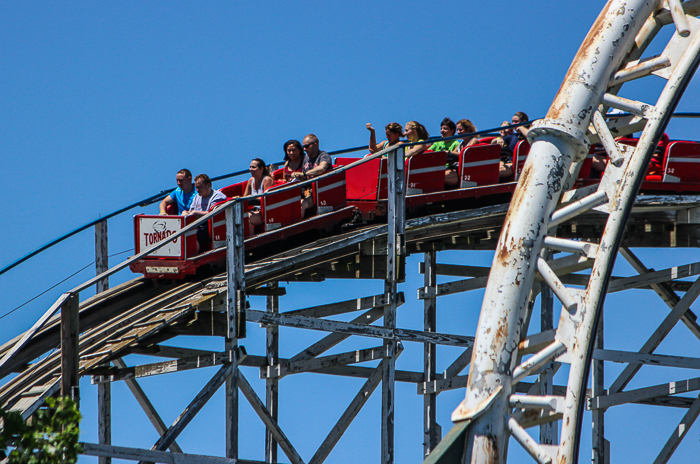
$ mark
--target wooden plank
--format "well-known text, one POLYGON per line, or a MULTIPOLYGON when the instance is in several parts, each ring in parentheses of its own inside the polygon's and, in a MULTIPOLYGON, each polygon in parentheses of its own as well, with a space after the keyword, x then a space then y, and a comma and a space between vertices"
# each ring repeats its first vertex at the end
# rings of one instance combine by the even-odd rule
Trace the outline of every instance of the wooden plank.
POLYGON ((679 445, 690 429, 700 413, 700 396, 698 396, 671 435, 661 451, 655 460, 653 464, 665 464, 671 457, 679 445))
POLYGON ((234 367, 232 364, 226 364, 215 374, 172 424, 161 438, 153 445, 152 449, 158 451, 163 451, 168 448, 171 444, 222 385, 226 379, 231 373, 234 367))
POLYGON ((68 293, 64 293, 37 321, 29 330, 25 332, 22 336, 5 354, 0 361, 0 373, 4 366, 21 350, 25 347, 34 336, 58 310, 62 308, 64 304, 72 295, 68 293))
POLYGON ((607 350, 595 349, 593 355, 593 360, 599 360, 610 361, 618 363, 627 363, 646 364, 650 365, 672 367, 694 369, 700 369, 700 358, 693 358, 677 356, 661 355, 611 350, 607 350))
POLYGON ((333 367, 378 360, 388 357, 387 356, 385 347, 376 347, 349 352, 323 357, 319 357, 308 360, 293 362, 286 362, 274 365, 267 366, 260 369, 260 378, 276 378, 291 374, 306 372, 333 367))
MULTIPOLYGON (((355 311, 371 309, 377 307, 382 308, 388 304, 389 299, 386 294, 377 295, 348 300, 330 304, 323 305, 291 311, 285 312, 281 314, 296 316, 313 317, 319 318, 337 315, 355 311)), ((400 304, 404 304, 405 300, 403 292, 399 292, 399 297, 400 304)))
POLYGON ((239 460, 218 457, 191 454, 171 453, 167 452, 115 446, 100 445, 98 444, 81 442, 80 444, 83 448, 82 455, 91 456, 102 456, 134 461, 143 461, 170 464, 265 464, 261 461, 239 460))
POLYGON ((360 335, 369 337, 389 339, 397 339, 403 341, 410 341, 423 343, 428 342, 447 345, 468 347, 473 346, 473 337, 449 334, 435 333, 406 329, 396 329, 334 321, 296 316, 287 316, 283 314, 273 315, 260 311, 248 310, 248 320, 266 325, 277 325, 323 331, 344 333, 352 335, 360 335))
POLYGON ((322 464, 359 412, 369 399, 381 380, 383 367, 382 364, 386 361, 382 361, 378 367, 374 369, 374 372, 361 388, 344 412, 336 424, 320 446, 308 464, 322 464))
MULTIPOLYGON (((118 381, 134 378, 138 378, 151 376, 221 365, 227 362, 232 362, 233 356, 233 352, 209 352, 206 354, 189 358, 183 358, 171 361, 136 366, 117 369, 111 368, 100 369, 100 368, 93 369, 92 372, 105 374, 95 378, 93 383, 100 383, 118 381)), ((237 352, 238 359, 245 358, 246 354, 244 347, 238 347, 237 352)))
MULTIPOLYGON (((317 356, 330 349, 344 340, 350 337, 350 334, 334 333, 328 335, 301 352, 291 358, 290 357, 290 362, 300 361, 310 359, 317 356)), ((364 324, 368 325, 383 317, 383 308, 373 308, 349 322, 356 324, 364 324)))
MULTIPOLYGON (((481 277, 488 276, 490 271, 490 267, 475 266, 435 263, 435 275, 442 275, 458 277, 481 277)), ((419 263, 419 272, 425 274, 427 259, 426 262, 419 263)))
MULTIPOLYGON (((132 379, 127 379, 126 382, 127 386, 158 433, 162 437, 168 429, 150 401, 136 380, 132 379)), ((170 451, 177 453, 182 453, 181 447, 174 440, 169 447, 170 451)), ((127 366, 122 359, 116 359, 112 362, 118 367, 123 368, 127 366)))
POLYGON ((588 409, 607 408, 622 404, 635 403, 650 399, 693 391, 700 390, 700 378, 693 378, 691 379, 674 382, 617 393, 591 398, 588 402, 588 409))
POLYGON ((239 388, 267 428, 273 435, 280 447, 293 464, 302 464, 304 462, 284 433, 265 407, 243 374, 239 370, 239 388))
MULTIPOLYGON (((95 224, 95 261, 96 275, 100 275, 107 271, 109 267, 108 262, 108 232, 107 221, 105 220, 95 224)), ((109 288, 109 278, 108 276, 96 283, 96 293, 101 293, 109 288)), ((100 464, 109 464, 109 462, 100 460, 100 464)))
POLYGON ((627 278, 620 279, 610 283, 608 287, 608 293, 616 292, 636 288, 647 285, 657 284, 700 274, 700 262, 679 266, 677 266, 659 271, 648 272, 644 274, 627 278))

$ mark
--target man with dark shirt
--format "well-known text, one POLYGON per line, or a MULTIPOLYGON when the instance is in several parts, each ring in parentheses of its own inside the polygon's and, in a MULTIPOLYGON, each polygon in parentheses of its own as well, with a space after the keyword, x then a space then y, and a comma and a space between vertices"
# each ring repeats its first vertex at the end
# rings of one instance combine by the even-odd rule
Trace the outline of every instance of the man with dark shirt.
MULTIPOLYGON (((292 176, 300 180, 306 180, 323 174, 332 169, 332 161, 330 156, 327 152, 319 150, 319 139, 313 134, 309 134, 303 140, 303 147, 306 153, 303 162, 303 167, 302 172, 293 173, 292 176)), ((302 217, 305 217, 307 210, 314 206, 314 200, 311 193, 311 189, 307 189, 303 194, 302 205, 302 217)))
POLYGON ((319 139, 313 134, 308 134, 303 140, 303 147, 306 153, 303 162, 303 168, 301 173, 293 173, 294 177, 300 180, 306 180, 323 174, 332 168, 332 158, 324 151, 319 151, 319 139))

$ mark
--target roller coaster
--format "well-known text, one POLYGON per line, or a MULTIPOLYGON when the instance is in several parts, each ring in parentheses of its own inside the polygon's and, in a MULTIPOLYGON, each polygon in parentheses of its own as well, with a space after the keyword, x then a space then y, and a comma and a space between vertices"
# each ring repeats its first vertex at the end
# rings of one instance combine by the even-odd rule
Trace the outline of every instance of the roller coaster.
MULTIPOLYGON (((436 172, 444 172, 445 153, 426 153, 404 161, 404 146, 390 147, 366 158, 336 160, 337 169, 316 179, 272 189, 258 196, 265 224, 256 230, 246 219, 251 197, 240 198, 235 185, 227 190, 228 201, 193 222, 182 220, 167 233, 148 238, 132 257, 63 294, 29 330, 0 347, 0 404, 29 418, 53 394, 81 399, 80 378, 90 376, 99 401, 98 443, 83 443, 84 455, 146 462, 263 463, 239 455, 239 437, 248 424, 239 423, 240 391, 265 427, 265 462, 278 462, 278 448, 290 463, 324 463, 381 384, 381 463, 396 463, 396 383, 414 384, 423 399, 423 456, 426 463, 500 463, 528 454, 536 463, 576 463, 582 454, 585 410, 592 420, 590 446, 593 462, 603 464, 611 459, 611 431, 605 429, 605 416, 632 407, 681 409, 681 422, 647 437, 631 423, 623 448, 664 436, 653 462, 670 462, 700 413, 700 378, 665 381, 668 369, 700 369, 700 360, 691 354, 700 329, 691 306, 700 293, 700 263, 683 263, 655 271, 631 249, 693 247, 700 245, 700 143, 674 140, 665 147, 660 177, 647 176, 647 169, 671 117, 700 60, 700 1, 610 1, 600 14, 575 57, 546 117, 532 124, 513 182, 495 183, 492 171, 473 167, 494 165, 483 143, 459 158, 460 186, 448 191, 436 172), (279 392, 280 379, 305 374, 322 374, 365 381, 310 458, 304 459, 284 429, 279 392), (139 379, 206 368, 217 371, 169 427, 139 385, 139 379), (111 445, 110 385, 124 381, 160 436, 150 449, 111 445), (605 295, 636 289, 655 293, 671 311, 649 320, 650 330, 630 340, 623 328, 605 326, 605 295), (296 282, 329 282, 335 279, 374 279, 385 284, 381 293, 281 312, 279 301, 296 282), (176 440, 219 390, 224 390, 225 457, 184 453, 176 440), (461 292, 462 307, 469 297, 483 299, 475 334, 438 332, 437 303, 461 292), (397 309, 408 301, 398 287, 410 274, 405 260, 422 254, 418 299, 423 301, 423 330, 397 326, 397 309), (464 401, 451 406, 454 425, 444 437, 436 419, 438 393, 465 388, 464 401), (633 98, 624 84, 654 75, 667 81, 654 103, 633 98), (288 358, 280 355, 280 327, 284 334, 311 331, 326 333, 288 358), (491 266, 439 263, 439 253, 452 250, 467 256, 477 250, 495 250, 491 266), (397 370, 397 357, 414 343, 423 349, 423 365, 417 370, 397 370), (211 228, 212 249, 195 256, 186 246, 199 225, 211 228), (186 335, 224 340, 222 351, 192 349, 177 344, 186 335), (591 145, 602 145, 609 159, 601 179, 589 176, 591 145), (677 354, 656 354, 655 350, 687 327, 692 341, 677 354), (310 218, 301 218, 295 206, 302 188, 311 188, 317 208, 310 218), (263 354, 246 348, 249 321, 261 325, 266 344, 263 354), (145 276, 108 289, 109 276, 127 267, 145 276), (265 385, 262 399, 242 368, 258 368, 265 385), (438 373, 437 346, 459 354, 438 373), (654 43, 663 27, 675 28, 666 46, 654 43), (624 258, 633 275, 615 275, 618 254, 624 258), (612 383, 604 377, 612 362, 624 365, 612 383), (253 296, 266 296, 266 310, 253 309, 253 296), (97 284, 98 294, 80 302, 80 293, 97 284), (127 365, 146 356, 169 360, 127 365), (664 52, 652 57, 646 53, 652 43, 664 52), (626 116, 610 118, 609 109, 621 110, 626 116), (362 348, 342 351, 351 341, 362 348)), ((314 408, 314 393, 297 391, 292 408, 314 408)), ((157 218, 135 217, 135 238, 140 239, 157 218)))

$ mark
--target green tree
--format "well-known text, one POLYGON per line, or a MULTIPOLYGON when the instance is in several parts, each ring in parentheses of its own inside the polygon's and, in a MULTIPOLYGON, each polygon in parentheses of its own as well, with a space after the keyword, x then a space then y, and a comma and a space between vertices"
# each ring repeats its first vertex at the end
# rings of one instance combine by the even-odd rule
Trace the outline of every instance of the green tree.
POLYGON ((79 441, 79 429, 80 415, 76 403, 67 397, 64 398, 46 398, 46 408, 39 409, 26 423, 19 413, 0 409, 0 418, 4 421, 0 433, 0 459, 9 458, 9 464, 73 464, 77 462, 78 455, 82 450, 79 441), (15 447, 7 454, 7 446, 15 447))

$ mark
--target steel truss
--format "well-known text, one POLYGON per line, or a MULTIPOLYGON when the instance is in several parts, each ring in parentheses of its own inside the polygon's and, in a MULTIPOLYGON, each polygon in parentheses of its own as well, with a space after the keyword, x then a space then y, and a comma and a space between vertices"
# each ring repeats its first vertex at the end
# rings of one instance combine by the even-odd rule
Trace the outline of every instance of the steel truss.
POLYGON ((98 443, 85 443, 85 452, 106 464, 115 458, 146 462, 257 463, 239 456, 239 391, 266 427, 264 462, 278 462, 278 448, 291 463, 306 463, 279 423, 279 382, 283 377, 310 372, 366 379, 308 463, 323 463, 381 383, 381 463, 395 463, 394 416, 396 382, 414 383, 423 399, 423 450, 428 462, 505 462, 511 436, 539 462, 574 462, 578 457, 583 407, 593 411, 593 461, 603 464, 610 455, 604 427, 606 409, 629 403, 686 408, 687 413, 654 462, 666 462, 700 413, 700 400, 678 394, 700 391, 700 378, 625 390, 642 366, 700 367, 700 358, 653 353, 680 321, 699 339, 700 328, 690 307, 700 293, 700 262, 658 270, 649 269, 631 250, 636 247, 699 247, 700 197, 636 196, 648 160, 680 95, 697 66, 700 28, 693 15, 700 13, 700 1, 671 2, 665 11, 658 2, 609 2, 578 54, 546 119, 530 131, 532 149, 512 203, 411 219, 405 218, 402 149, 389 150, 389 224, 361 229, 244 266, 240 209, 235 202, 227 209, 228 272, 196 282, 159 285, 137 280, 109 289, 105 223, 96 228, 98 277, 63 296, 30 331, 0 348, 0 377, 19 373, 0 388, 0 403, 28 416, 59 390, 79 400, 78 375, 93 376, 99 404, 98 443), (623 351, 604 348, 602 296, 632 288, 654 291, 671 310, 642 346, 623 351), (383 279, 382 293, 280 313, 281 282, 316 281, 328 278, 383 279), (214 366, 216 372, 171 425, 166 425, 140 386, 140 378, 214 366), (150 450, 111 445, 110 384, 124 380, 160 437, 150 450), (226 457, 185 454, 176 440, 219 389, 226 391, 226 457), (442 296, 484 289, 486 293, 476 333, 437 333, 438 301, 442 296), (424 285, 417 290, 425 312, 423 328, 398 327, 396 309, 408 300, 398 286, 404 280, 406 255, 423 253, 424 285), (601 141, 612 159, 600 185, 570 191, 589 142, 601 141), (620 97, 623 83, 653 74, 669 80, 655 106, 620 97), (288 358, 281 355, 279 326, 325 332, 325 337, 288 358), (467 387, 466 398, 454 414, 455 426, 443 439, 436 417, 439 393, 467 387), (492 268, 438 263, 440 250, 496 250, 492 268), (223 338, 223 351, 206 351, 163 345, 181 334, 223 338), (643 58, 646 48, 664 24, 675 24, 677 31, 662 56, 643 58), (248 353, 245 348, 245 321, 259 323, 266 332, 266 353, 248 353), (423 369, 396 370, 405 343, 423 343, 423 369), (461 351, 442 373, 437 371, 437 345, 460 347, 461 351), (259 396, 239 367, 259 367, 266 394, 259 396), (627 363, 621 374, 606 388, 603 376, 605 362, 627 363), (612 270, 618 252, 639 275, 613 277, 612 270), (635 150, 616 143, 612 137, 644 130, 635 150), (169 359, 140 365, 126 365, 131 353, 169 359), (266 311, 246 307, 247 294, 267 296, 266 311), (633 116, 611 122, 605 117, 608 106, 623 109, 633 116), (361 337, 369 342, 365 348, 342 351, 341 342, 361 337), (97 284, 98 296, 78 304, 79 290, 97 284), (540 329, 528 327, 537 299, 540 304, 540 329), (566 384, 556 383, 556 372, 569 370, 566 384), (554 297, 564 305, 555 325, 554 297), (357 312, 349 323, 333 317, 357 312), (525 429, 540 426, 539 441, 525 429), (27 365, 60 344, 61 350, 27 365), (438 276, 453 276, 460 280, 438 283, 438 276), (592 364, 593 379, 588 390, 588 370, 592 364))
MULTIPOLYGON (((675 107, 699 62, 700 39, 697 2, 609 1, 581 46, 545 119, 534 124, 528 135, 532 148, 514 196, 498 244, 484 298, 465 398, 452 417, 461 422, 466 438, 461 459, 466 462, 494 463, 506 461, 509 437, 513 437, 538 463, 569 463, 577 461, 582 416, 590 364, 594 358, 594 462, 605 462, 604 407, 595 402, 605 394, 602 376, 604 355, 602 335, 595 344, 597 327, 602 324, 603 295, 612 288, 612 271, 623 232, 653 152, 675 107), (534 299, 542 285, 550 289, 562 304, 558 325, 527 360, 519 348, 528 331, 528 324, 534 299), (569 198, 565 193, 572 184, 593 141, 602 143, 610 157, 601 184, 580 198, 569 198), (566 395, 550 395, 544 387, 527 395, 516 395, 518 383, 555 360, 569 364, 566 395), (557 238, 556 226, 594 208, 608 215, 603 234, 588 242, 557 238), (581 290, 561 280, 548 262, 548 255, 556 250, 591 261, 590 277, 581 290), (655 74, 668 82, 654 104, 639 101, 624 93, 624 83, 655 74), (525 429, 533 416, 550 421, 561 419, 561 437, 557 444, 549 434, 537 442, 525 429), (644 52, 663 25, 672 23, 676 30, 661 56, 645 57, 644 52), (614 138, 644 128, 636 148, 618 143, 614 138), (605 116, 609 107, 633 114, 625 122, 609 122, 605 116)), ((624 361, 633 363, 608 392, 618 393, 640 366, 641 358, 628 355, 624 361)), ((674 435, 656 460, 665 463, 684 433, 674 435)), ((682 422, 688 426, 698 417, 695 402, 682 422)), ((684 295, 682 308, 696 298, 694 286, 684 295)), ((642 353, 650 353, 658 344, 651 341, 642 353)), ((642 263, 634 264, 643 273, 642 263)))

